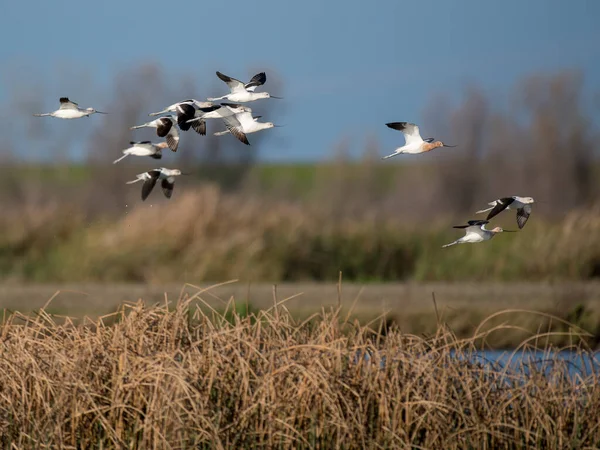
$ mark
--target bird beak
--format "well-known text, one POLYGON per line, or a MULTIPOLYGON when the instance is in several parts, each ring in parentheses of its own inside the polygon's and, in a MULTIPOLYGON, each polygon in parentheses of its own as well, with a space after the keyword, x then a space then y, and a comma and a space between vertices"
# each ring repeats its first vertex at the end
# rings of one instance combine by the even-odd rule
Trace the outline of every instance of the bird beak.
POLYGON ((189 172, 181 172, 181 175, 191 175, 191 173, 189 172))
POLYGON ((274 125, 274 127, 283 127, 286 125, 274 125))
POLYGON ((443 144, 444 147, 448 147, 453 148, 457 146, 455 145, 449 145, 443 144))
POLYGON ((503 232, 518 232, 518 230, 503 230, 503 232))
POLYGON ((94 111, 97 113, 102 114, 109 114, 106 112, 98 111, 94 111))
POLYGON ((279 97, 271 95, 270 94, 270 98, 279 99, 283 99, 283 97, 279 97))

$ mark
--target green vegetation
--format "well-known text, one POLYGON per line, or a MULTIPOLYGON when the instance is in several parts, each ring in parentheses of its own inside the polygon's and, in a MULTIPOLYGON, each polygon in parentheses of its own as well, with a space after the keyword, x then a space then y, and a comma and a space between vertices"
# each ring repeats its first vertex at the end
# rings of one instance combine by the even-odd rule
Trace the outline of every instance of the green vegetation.
POLYGON ((527 336, 519 349, 543 348, 545 356, 540 368, 515 359, 512 370, 475 360, 476 351, 486 348, 488 339, 513 328, 506 323, 493 327, 486 321, 470 339, 459 339, 441 318, 433 334, 423 337, 408 334, 382 319, 365 326, 351 319, 352 315, 333 308, 300 321, 289 314, 283 301, 258 314, 230 301, 220 313, 203 300, 211 294, 204 290, 182 297, 174 306, 164 303, 149 307, 140 302, 123 306, 118 313, 77 324, 41 310, 34 315, 11 314, 0 327, 0 445, 4 448, 341 448, 517 448, 530 447, 551 449, 596 447, 600 441, 597 414, 600 403, 598 372, 582 368, 575 384, 568 375, 571 364, 558 358, 548 339, 560 334, 569 338, 571 351, 585 353, 587 334, 576 326, 552 317, 562 328, 527 336))
MULTIPOLYGON (((319 203, 305 205, 276 200, 254 199, 237 194, 225 194, 213 186, 178 192, 168 203, 159 198, 156 203, 139 205, 126 214, 106 216, 89 221, 80 209, 70 205, 52 204, 43 208, 14 210, 0 218, 0 266, 2 277, 13 281, 60 282, 98 281, 162 283, 185 280, 210 281, 236 278, 245 281, 336 281, 340 270, 346 281, 369 282, 409 280, 420 281, 590 280, 600 276, 600 217, 594 212, 572 212, 559 222, 544 221, 535 215, 519 233, 499 235, 489 242, 442 249, 441 245, 460 237, 461 231, 450 228, 451 220, 433 221, 425 225, 365 214, 350 216, 343 214, 336 218, 335 211, 323 210, 319 203)), ((507 228, 516 228, 513 214, 509 212, 498 219, 507 228)))

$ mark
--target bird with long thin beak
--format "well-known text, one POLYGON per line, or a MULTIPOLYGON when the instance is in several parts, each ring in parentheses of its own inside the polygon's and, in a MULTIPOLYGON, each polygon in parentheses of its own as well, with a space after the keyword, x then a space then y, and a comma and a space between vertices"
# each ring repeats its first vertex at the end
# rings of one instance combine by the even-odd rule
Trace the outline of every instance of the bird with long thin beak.
POLYGON ((143 180, 141 196, 143 202, 149 195, 158 181, 161 180, 161 188, 166 198, 170 199, 172 195, 174 188, 175 177, 181 175, 188 175, 191 173, 185 173, 178 169, 173 169, 161 168, 159 169, 155 169, 136 175, 136 179, 126 182, 126 184, 133 184, 143 180))
POLYGON ((476 214, 482 213, 490 211, 487 217, 487 221, 506 209, 512 209, 517 211, 516 217, 519 229, 523 228, 528 220, 532 210, 532 206, 535 202, 532 197, 527 197, 514 196, 510 197, 501 198, 487 204, 491 207, 477 211, 476 214))
POLYGON ((217 71, 216 73, 219 78, 227 84, 230 90, 230 93, 220 97, 207 99, 208 101, 225 100, 242 103, 254 101, 259 99, 268 98, 282 99, 282 97, 277 97, 265 92, 255 92, 255 89, 259 86, 263 85, 266 81, 266 74, 263 72, 256 74, 248 83, 244 83, 236 79, 217 71))
POLYGON ((58 100, 60 104, 59 109, 49 113, 33 114, 33 116, 40 117, 49 116, 62 119, 75 119, 83 117, 88 117, 93 114, 109 114, 92 108, 79 108, 78 104, 72 101, 67 97, 62 97, 58 100))
POLYGON ((441 141, 436 141, 432 138, 422 139, 417 125, 413 123, 403 122, 386 123, 388 127, 402 132, 405 139, 405 145, 396 149, 392 154, 383 157, 382 159, 387 159, 402 154, 417 154, 427 152, 439 147, 457 147, 455 146, 446 144, 441 141))
POLYGON ((176 124, 177 124, 177 116, 165 116, 143 124, 141 125, 130 127, 131 130, 147 127, 156 128, 156 132, 157 136, 165 138, 169 148, 174 152, 177 151, 180 139, 176 124))
POLYGON ((247 145, 250 145, 246 135, 270 128, 281 127, 271 122, 259 122, 258 120, 261 116, 252 117, 252 109, 245 107, 243 110, 232 115, 229 115, 222 117, 227 129, 226 130, 214 133, 215 136, 221 136, 230 133, 243 143, 247 145))
POLYGON ((453 228, 461 229, 465 229, 465 236, 454 241, 448 244, 443 245, 442 248, 444 248, 458 244, 469 243, 478 243, 492 239, 497 234, 503 232, 516 232, 512 230, 505 230, 500 227, 496 227, 491 230, 486 229, 484 226, 490 222, 486 220, 471 220, 465 225, 454 226, 453 228))

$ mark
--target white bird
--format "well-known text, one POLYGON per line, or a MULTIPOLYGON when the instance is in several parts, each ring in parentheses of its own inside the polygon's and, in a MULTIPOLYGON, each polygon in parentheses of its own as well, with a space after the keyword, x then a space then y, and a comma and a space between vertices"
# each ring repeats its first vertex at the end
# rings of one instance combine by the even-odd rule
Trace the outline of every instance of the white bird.
POLYGON ((420 135, 419 128, 416 124, 405 122, 394 122, 385 124, 390 128, 401 131, 404 135, 405 139, 405 145, 396 149, 393 153, 382 158, 383 159, 387 159, 400 154, 415 154, 427 152, 439 147, 454 147, 456 146, 447 145, 440 141, 436 141, 432 138, 422 139, 420 135))
POLYGON ((270 98, 281 99, 281 97, 273 96, 266 92, 254 92, 257 87, 263 85, 266 81, 266 74, 263 72, 255 75, 248 83, 244 83, 234 78, 232 78, 217 71, 216 73, 219 78, 227 84, 230 90, 230 93, 221 97, 206 99, 210 101, 222 100, 226 99, 235 102, 249 102, 264 98, 270 98))
POLYGON ((487 204, 492 206, 490 207, 476 212, 476 214, 482 213, 490 211, 486 219, 489 220, 501 212, 506 209, 515 209, 517 212, 516 218, 519 229, 522 229, 525 225, 531 213, 534 200, 532 197, 525 197, 514 196, 510 197, 501 198, 487 204))
POLYGON ((205 102, 199 101, 195 99, 188 99, 173 104, 158 112, 150 113, 149 116, 155 116, 171 112, 176 112, 179 105, 184 104, 191 104, 199 108, 207 108, 213 106, 213 102, 205 102))
POLYGON ((93 108, 89 108, 85 109, 79 108, 78 104, 70 100, 66 97, 59 98, 60 106, 58 110, 49 113, 35 114, 32 115, 38 117, 49 116, 64 119, 75 119, 83 117, 88 117, 92 114, 96 113, 101 114, 108 114, 105 112, 98 111, 93 108))
POLYGON ((123 156, 113 161, 113 165, 130 155, 139 156, 149 156, 155 159, 162 159, 162 149, 168 148, 168 144, 166 142, 162 142, 155 144, 150 141, 130 141, 131 147, 126 149, 122 150, 123 156))
POLYGON ((126 182, 126 184, 132 184, 140 181, 144 181, 141 197, 143 201, 147 198, 153 189, 157 181, 161 179, 161 188, 166 198, 171 198, 174 187, 175 176, 186 175, 178 169, 173 169, 161 168, 159 169, 155 169, 136 175, 136 179, 126 182))
POLYGON ((165 116, 143 124, 141 125, 130 127, 131 130, 146 127, 156 128, 158 132, 156 132, 159 137, 165 137, 169 148, 174 152, 176 152, 179 144, 179 133, 176 126, 177 120, 176 116, 165 116))
POLYGON ((201 113, 197 113, 197 117, 187 120, 186 124, 194 126, 194 124, 200 123, 208 119, 222 119, 225 117, 234 115, 245 111, 250 113, 252 112, 251 108, 239 104, 229 103, 222 103, 219 105, 213 105, 212 107, 200 109, 201 113))
POLYGON ((223 135, 229 133, 235 136, 239 140, 247 145, 250 145, 246 135, 252 133, 278 126, 270 122, 262 123, 257 120, 262 116, 252 117, 252 111, 247 109, 247 110, 223 117, 222 118, 228 130, 214 133, 217 136, 223 135))
POLYGON ((453 228, 461 229, 465 229, 466 234, 461 238, 448 244, 442 246, 442 248, 448 247, 456 244, 469 243, 477 243, 492 239, 497 233, 504 232, 513 232, 510 230, 504 230, 499 227, 495 227, 494 229, 490 230, 485 229, 485 225, 490 222, 486 220, 469 220, 467 225, 454 226, 453 228))
POLYGON ((201 119, 206 112, 209 112, 218 107, 218 105, 215 106, 212 102, 203 102, 193 99, 189 99, 171 105, 162 111, 148 114, 154 116, 169 112, 177 112, 177 120, 180 130, 187 131, 192 127, 199 135, 206 135, 206 124, 204 120, 200 120, 189 124, 188 121, 194 118, 198 118, 201 119))

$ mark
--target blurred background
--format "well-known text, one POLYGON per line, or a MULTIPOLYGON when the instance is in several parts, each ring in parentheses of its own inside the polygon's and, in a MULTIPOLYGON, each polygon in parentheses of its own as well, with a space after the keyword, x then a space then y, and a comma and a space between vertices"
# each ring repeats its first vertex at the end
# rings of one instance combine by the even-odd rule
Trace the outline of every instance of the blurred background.
MULTIPOLYGON (((475 1, 322 1, 196 2, 172 4, 157 1, 88 3, 68 0, 57 4, 40 1, 11 2, 3 6, 0 102, 1 157, 0 276, 4 285, 19 289, 37 284, 120 283, 155 285, 216 282, 235 278, 245 283, 336 282, 341 270, 344 281, 366 284, 400 282, 423 283, 592 283, 600 277, 600 126, 600 3, 593 1, 515 0, 493 3, 475 1), (112 166, 130 140, 159 140, 152 129, 130 131, 128 127, 149 121, 147 114, 184 99, 225 95, 228 87, 215 76, 216 70, 243 80, 265 70, 268 82, 259 89, 284 98, 252 102, 253 113, 284 127, 251 134, 249 147, 229 136, 213 136, 225 127, 218 120, 208 121, 208 136, 182 131, 178 153, 165 152, 162 160, 130 157, 112 166), (440 248, 463 234, 451 227, 478 217, 474 213, 496 198, 515 195, 532 196, 537 200, 527 226, 518 233, 501 235, 483 244, 440 248), (433 137, 458 146, 380 161, 404 142, 402 134, 384 126, 393 121, 418 122, 423 137, 433 137), (125 185, 138 173, 160 166, 193 172, 193 176, 177 178, 173 198, 167 201, 157 189, 142 203, 139 185, 125 185), (111 114, 69 121, 31 115, 56 110, 60 96, 111 114)), ((496 216, 491 225, 517 230, 514 211, 496 216)))

